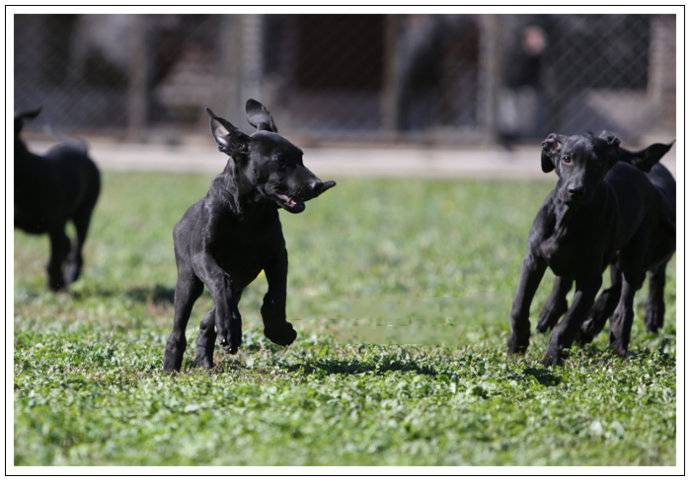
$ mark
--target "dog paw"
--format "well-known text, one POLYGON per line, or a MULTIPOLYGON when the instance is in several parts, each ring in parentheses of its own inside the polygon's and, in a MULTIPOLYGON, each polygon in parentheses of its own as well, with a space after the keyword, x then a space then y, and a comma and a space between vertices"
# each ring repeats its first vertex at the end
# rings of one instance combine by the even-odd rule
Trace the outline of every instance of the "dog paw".
POLYGON ((291 323, 286 322, 279 325, 274 325, 265 328, 264 333, 266 337, 274 343, 283 346, 291 345, 298 336, 291 323))
POLYGON ((563 354, 552 350, 548 350, 542 360, 542 364, 546 367, 554 366, 558 366, 563 364, 564 358, 563 354))
POLYGON ((609 331, 609 348, 618 355, 622 357, 626 357, 628 352, 627 345, 623 341, 621 334, 614 330, 609 331))
POLYGON ((215 366, 214 365, 212 358, 208 356, 204 355, 199 355, 194 359, 193 364, 194 367, 199 367, 207 369, 211 369, 215 366))
POLYGON ((580 345, 584 345, 592 342, 596 334, 593 327, 592 322, 592 318, 584 322, 579 330, 576 335, 575 341, 580 345))
POLYGON ((562 314, 567 311, 567 304, 559 304, 552 307, 545 306, 540 315, 536 328, 537 332, 544 333, 553 328, 558 321, 562 314))
POLYGON ((225 353, 230 354, 235 354, 238 352, 240 345, 231 343, 227 343, 225 344, 221 344, 225 353))
POLYGON ((611 346, 614 352, 619 356, 623 358, 626 358, 628 354, 628 350, 624 347, 619 345, 615 345, 611 346))
POLYGON ((63 290, 65 289, 67 284, 66 284, 64 280, 59 278, 51 278, 48 282, 48 286, 50 290, 54 292, 58 292, 63 290))
POLYGON ((69 262, 65 268, 65 283, 70 284, 78 280, 81 270, 81 266, 74 262, 69 262))
POLYGON ((217 322, 216 329, 218 341, 225 353, 232 354, 236 354, 238 351, 242 343, 242 336, 241 327, 233 330, 233 326, 225 326, 217 322))
POLYGON ((580 330, 577 334, 575 338, 575 341, 578 345, 583 346, 592 342, 594 338, 592 335, 582 330, 580 330))
POLYGON ((645 324, 648 331, 653 333, 657 333, 660 328, 663 327, 664 317, 664 309, 657 307, 650 307, 646 309, 645 324))
POLYGON ((508 337, 507 345, 509 354, 524 354, 529 346, 529 339, 519 339, 516 335, 512 334, 508 337))
POLYGON ((537 332, 541 333, 545 333, 552 327, 550 323, 549 324, 547 319, 540 319, 536 327, 537 332))
POLYGON ((166 346, 164 354, 163 366, 163 370, 167 372, 172 372, 179 371, 181 367, 183 356, 186 346, 186 340, 172 333, 166 342, 166 346))
POLYGON ((181 365, 182 357, 170 352, 166 352, 164 357, 163 364, 163 370, 166 372, 176 372, 180 371, 181 365))
POLYGON ((615 341, 610 342, 609 347, 618 355, 623 358, 627 358, 628 352, 627 346, 624 346, 623 343, 617 340, 613 340, 615 341))

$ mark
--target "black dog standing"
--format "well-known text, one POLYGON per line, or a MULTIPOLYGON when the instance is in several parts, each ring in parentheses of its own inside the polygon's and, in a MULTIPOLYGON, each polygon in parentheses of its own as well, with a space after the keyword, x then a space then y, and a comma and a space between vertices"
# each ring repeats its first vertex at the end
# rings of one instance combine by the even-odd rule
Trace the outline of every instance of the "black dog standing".
MULTIPOLYGON (((546 199, 533 223, 528 240, 528 247, 510 317, 511 331, 507 344, 511 352, 523 352, 528 348, 530 333, 529 310, 534 295, 548 265, 557 277, 550 301, 563 313, 565 296, 574 281, 575 289, 572 304, 553 331, 548 349, 543 361, 545 365, 562 363, 564 349, 568 348, 578 335, 584 321, 591 312, 606 267, 613 262, 620 271, 622 281, 611 323, 610 346, 622 356, 627 352, 633 318, 633 301, 635 292, 642 286, 646 271, 657 272, 665 266, 675 250, 675 226, 664 187, 656 184, 640 169, 620 160, 625 156, 616 137, 570 136, 550 134, 542 144, 542 171, 549 172, 555 168, 559 182, 546 199)), ((649 147, 647 162, 651 168, 670 147, 661 152, 649 147)))
POLYGON ((30 234, 49 234, 51 249, 50 259, 47 268, 49 289, 60 290, 78 279, 83 265, 82 251, 87 235, 92 213, 100 192, 100 174, 94 162, 89 157, 85 146, 68 143, 59 144, 42 156, 31 153, 19 136, 25 121, 33 119, 41 112, 37 110, 15 115, 14 168, 15 172, 14 187, 15 204, 14 219, 15 226, 30 234), (72 221, 76 231, 76 239, 72 244, 64 231, 67 221, 72 221))
POLYGON ((203 318, 197 343, 195 364, 209 368, 213 366, 212 355, 217 334, 227 353, 236 353, 242 341, 241 317, 237 306, 243 290, 264 269, 268 285, 261 310, 265 335, 276 344, 290 345, 296 337, 296 332, 286 318, 285 311, 288 259, 278 211, 281 207, 291 213, 301 213, 305 208, 305 201, 314 198, 335 185, 333 181, 323 182, 304 166, 302 159, 303 152, 280 135, 270 114, 262 104, 250 98, 246 106, 249 123, 258 129, 251 136, 244 134, 229 122, 207 109, 211 122, 212 134, 220 150, 230 156, 225 169, 213 180, 206 196, 189 208, 174 230, 174 242, 178 276, 176 285, 173 329, 167 341, 163 366, 165 371, 176 371, 180 369, 186 344, 185 331, 193 305, 206 286, 214 300, 214 308, 203 318))

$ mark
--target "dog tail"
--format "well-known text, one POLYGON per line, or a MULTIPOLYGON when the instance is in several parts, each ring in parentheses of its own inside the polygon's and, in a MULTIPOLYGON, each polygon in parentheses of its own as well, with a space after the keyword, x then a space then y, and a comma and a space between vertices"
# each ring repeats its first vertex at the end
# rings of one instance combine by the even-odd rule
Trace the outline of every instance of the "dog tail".
POLYGON ((85 155, 87 155, 90 147, 88 143, 84 140, 80 138, 68 136, 54 129, 50 125, 46 125, 44 129, 47 134, 52 137, 55 141, 69 146, 79 151, 85 155))

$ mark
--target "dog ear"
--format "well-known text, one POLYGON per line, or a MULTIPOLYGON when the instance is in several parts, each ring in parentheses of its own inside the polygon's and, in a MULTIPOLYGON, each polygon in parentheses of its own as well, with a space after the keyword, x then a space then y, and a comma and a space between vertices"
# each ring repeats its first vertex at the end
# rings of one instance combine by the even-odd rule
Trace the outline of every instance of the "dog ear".
POLYGON ((246 111, 248 122, 258 130, 265 130, 278 133, 278 130, 272 117, 272 116, 265 106, 256 100, 250 98, 246 103, 246 111))
POLYGON ((242 132, 225 119, 216 115, 210 108, 205 108, 210 118, 210 125, 213 137, 218 146, 219 150, 231 156, 248 153, 249 147, 250 137, 242 132))
POLYGON ((29 111, 27 111, 21 112, 15 115, 15 119, 18 120, 26 121, 28 120, 32 120, 37 117, 40 113, 42 109, 42 106, 37 107, 39 108, 29 111))
POLYGON ((655 143, 640 151, 630 153, 629 158, 629 162, 644 172, 649 172, 654 165, 658 163, 661 159, 672 147, 675 141, 675 140, 668 144, 655 143))
POLYGON ((616 145, 620 145, 621 142, 619 138, 614 134, 608 131, 604 130, 597 136, 608 144, 611 145, 615 144, 616 145))
POLYGON ((15 124, 15 135, 18 135, 22 130, 25 122, 32 120, 37 117, 40 113, 43 107, 39 107, 34 110, 21 112, 15 115, 14 126, 15 124))
POLYGON ((600 155, 604 158, 610 167, 620 160, 623 160, 625 150, 620 147, 621 141, 615 134, 607 131, 602 131, 598 137, 600 147, 603 147, 603 151, 600 155))
POLYGON ((562 144, 562 140, 560 135, 555 133, 550 133, 541 144, 542 148, 541 157, 541 167, 543 172, 546 173, 553 171, 555 167, 555 163, 554 160, 560 151, 562 144))

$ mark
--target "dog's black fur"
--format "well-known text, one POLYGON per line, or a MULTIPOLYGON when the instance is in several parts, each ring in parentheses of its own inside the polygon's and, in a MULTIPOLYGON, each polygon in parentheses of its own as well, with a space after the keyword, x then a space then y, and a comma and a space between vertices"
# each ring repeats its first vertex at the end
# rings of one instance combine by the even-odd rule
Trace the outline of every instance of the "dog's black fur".
POLYGON ((249 123, 258 129, 251 136, 244 134, 229 122, 207 109, 211 122, 212 134, 220 150, 229 156, 225 170, 214 179, 206 196, 189 208, 175 228, 173 234, 178 275, 175 293, 175 310, 173 328, 166 345, 163 366, 165 371, 176 371, 180 369, 186 344, 185 331, 193 304, 206 286, 214 300, 214 308, 203 318, 197 344, 195 365, 211 368, 216 335, 227 352, 236 353, 242 341, 241 317, 237 306, 243 290, 264 269, 268 285, 261 310, 265 335, 276 344, 290 345, 296 337, 296 332, 286 318, 285 311, 288 259, 278 211, 281 207, 294 214, 305 210, 304 202, 317 196, 336 184, 332 181, 323 182, 303 165, 301 150, 279 135, 272 117, 262 104, 250 98, 246 105, 249 123))
MULTIPOLYGON (((629 163, 644 171, 661 196, 662 213, 666 216, 668 222, 662 225, 671 231, 663 234, 675 237, 675 181, 668 169, 658 162, 672 147, 673 142, 668 144, 656 143, 640 151, 632 152, 621 147, 619 151, 618 161, 629 163)), ((616 259, 610 266, 611 286, 603 291, 597 298, 590 314, 583 324, 577 340, 581 343, 589 343, 601 331, 613 312, 619 299, 622 287, 622 279, 620 267, 616 259)), ((646 306, 645 324, 649 332, 656 332, 663 326, 665 311, 664 295, 666 262, 661 262, 649 271, 649 291, 646 306)), ((566 290, 562 285, 562 280, 557 278, 553 289, 541 312, 537 326, 538 332, 545 332, 553 327, 558 320, 567 310, 566 290)), ((607 132, 601 132, 600 137, 610 141, 615 137, 607 132)))
POLYGON ((14 220, 15 226, 30 234, 49 234, 51 251, 47 268, 49 289, 60 290, 78 279, 83 265, 82 251, 87 235, 92 213, 100 192, 100 177, 99 170, 88 154, 86 146, 69 143, 61 143, 52 148, 44 155, 40 156, 30 152, 20 136, 24 123, 40 114, 40 109, 15 115, 14 125, 15 131, 14 138, 15 201, 14 220), (72 243, 65 232, 65 225, 70 221, 75 225, 76 239, 72 243))
MULTIPOLYGON (((530 334, 529 311, 531 302, 547 266, 551 268, 557 278, 540 320, 540 328, 545 329, 566 314, 554 328, 549 346, 543 361, 545 365, 558 364, 563 361, 564 352, 578 336, 588 315, 605 319, 613 314, 610 332, 610 346, 622 356, 627 353, 633 316, 633 299, 648 270, 653 273, 652 310, 663 315, 663 278, 665 266, 675 250, 675 182, 666 169, 657 163, 671 145, 655 144, 639 152, 631 152, 621 148, 618 138, 607 134, 597 137, 590 135, 569 136, 550 134, 542 144, 542 170, 547 173, 555 169, 558 176, 557 185, 547 197, 535 219, 529 235, 528 247, 510 317, 511 331, 508 341, 509 352, 522 353, 528 348, 530 334), (620 279, 620 288, 602 293, 595 306, 595 297, 601 285, 603 272, 609 264, 614 264, 614 279, 620 279), (574 281, 575 289, 572 306, 568 309, 565 298, 574 281)), ((584 325, 583 333, 591 335, 603 326, 600 320, 584 325)))

